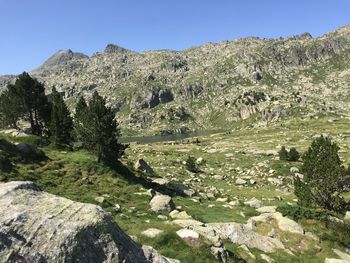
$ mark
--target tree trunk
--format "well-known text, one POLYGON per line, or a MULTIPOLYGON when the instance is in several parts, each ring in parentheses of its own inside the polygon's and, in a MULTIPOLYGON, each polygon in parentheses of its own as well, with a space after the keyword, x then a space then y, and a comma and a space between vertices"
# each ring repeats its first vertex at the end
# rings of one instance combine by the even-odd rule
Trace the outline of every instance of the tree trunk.
POLYGON ((31 127, 31 131, 33 135, 36 135, 35 123, 34 122, 33 115, 31 110, 29 110, 29 120, 31 127))

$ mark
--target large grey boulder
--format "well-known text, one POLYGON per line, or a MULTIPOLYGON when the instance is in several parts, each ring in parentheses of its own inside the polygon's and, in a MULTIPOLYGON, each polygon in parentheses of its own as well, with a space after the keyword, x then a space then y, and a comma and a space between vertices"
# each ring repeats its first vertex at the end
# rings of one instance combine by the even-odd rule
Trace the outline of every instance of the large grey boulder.
POLYGON ((248 221, 248 222, 252 221, 259 222, 265 222, 269 223, 275 221, 277 224, 280 230, 291 233, 303 235, 304 233, 304 229, 298 223, 293 220, 283 216, 280 212, 268 213, 270 212, 266 213, 263 213, 258 216, 251 217, 248 221))
POLYGON ((170 196, 164 195, 155 195, 150 202, 151 209, 155 212, 159 213, 166 212, 170 212, 175 209, 175 205, 170 196))
POLYGON ((250 228, 243 224, 235 223, 212 223, 207 225, 214 230, 222 239, 229 239, 233 243, 242 245, 243 244, 250 248, 256 248, 266 253, 272 253, 279 249, 284 250, 285 248, 281 241, 273 238, 261 235, 251 230, 250 228))
POLYGON ((140 246, 121 230, 112 218, 110 214, 103 211, 99 206, 76 202, 41 191, 37 185, 31 182, 11 182, 0 184, 0 262, 11 262, 52 263, 56 262, 117 263, 122 262, 161 263, 180 262, 165 258, 152 248, 145 246, 140 246))

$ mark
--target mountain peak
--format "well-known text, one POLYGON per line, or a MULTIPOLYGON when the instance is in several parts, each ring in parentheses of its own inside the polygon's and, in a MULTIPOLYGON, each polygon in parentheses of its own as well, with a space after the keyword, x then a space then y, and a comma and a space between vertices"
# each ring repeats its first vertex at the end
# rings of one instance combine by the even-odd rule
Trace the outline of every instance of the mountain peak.
POLYGON ((70 49, 64 50, 66 49, 61 49, 63 50, 60 50, 55 53, 49 58, 37 69, 35 70, 43 70, 51 68, 64 63, 73 59, 74 58, 80 59, 84 59, 88 58, 88 56, 82 53, 76 52, 74 52, 70 49))
POLYGON ((106 53, 124 53, 131 52, 130 50, 114 44, 110 43, 106 46, 106 47, 104 51, 106 53))

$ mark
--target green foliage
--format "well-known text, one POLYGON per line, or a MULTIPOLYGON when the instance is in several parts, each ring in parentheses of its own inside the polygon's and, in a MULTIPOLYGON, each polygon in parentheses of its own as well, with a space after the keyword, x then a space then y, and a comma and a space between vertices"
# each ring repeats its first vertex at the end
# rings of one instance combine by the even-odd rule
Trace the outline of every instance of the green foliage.
POLYGON ((33 135, 41 135, 48 132, 48 126, 50 119, 50 111, 51 107, 45 94, 45 90, 43 85, 35 79, 31 78, 28 73, 25 72, 19 75, 14 85, 8 85, 8 91, 1 96, 1 102, 5 103, 0 109, 3 122, 9 126, 16 127, 17 129, 17 121, 22 118, 30 123, 31 131, 33 135))
POLYGON ((297 151, 295 147, 292 147, 289 152, 288 155, 288 161, 298 161, 300 157, 300 155, 298 151, 297 151))
POLYGON ((58 145, 67 145, 71 143, 73 139, 72 138, 73 122, 68 109, 62 97, 58 93, 55 88, 53 88, 51 97, 52 101, 51 119, 50 126, 50 132, 51 136, 50 139, 53 144, 58 145))
POLYGON ((11 90, 11 86, 9 85, 7 90, 3 92, 0 96, 0 127, 6 128, 8 127, 17 129, 18 125, 17 124, 19 120, 22 113, 20 108, 19 105, 20 105, 17 97, 13 95, 10 91, 11 90))
POLYGON ((344 247, 348 246, 350 243, 350 224, 329 220, 327 221, 326 222, 324 231, 320 236, 321 240, 328 240, 332 242, 333 244, 336 243, 344 247))
POLYGON ((110 161, 115 160, 123 154, 126 147, 118 142, 118 138, 120 135, 120 130, 115 119, 115 115, 112 109, 105 106, 106 101, 95 91, 88 105, 87 106, 83 99, 80 99, 77 105, 74 124, 75 124, 75 131, 79 140, 81 140, 84 148, 95 154, 97 158, 97 162, 104 161, 110 161))
POLYGON ((285 146, 282 146, 279 152, 279 159, 281 160, 294 161, 298 161, 300 157, 300 155, 298 151, 297 151, 295 147, 292 147, 289 152, 286 150, 285 146))
POLYGON ((295 177, 294 180, 294 189, 295 187, 294 193, 298 198, 298 204, 304 207, 306 207, 312 204, 312 198, 311 193, 307 184, 304 183, 299 177, 295 177))
POLYGON ((276 211, 280 212, 285 216, 289 217, 297 221, 303 219, 324 220, 326 220, 328 215, 333 215, 329 212, 327 212, 323 210, 318 210, 301 206, 283 205, 277 207, 276 211))
POLYGON ((79 131, 78 126, 79 128, 82 123, 82 119, 84 118, 84 113, 87 109, 87 105, 86 101, 83 96, 81 96, 78 101, 76 105, 74 119, 73 118, 74 126, 74 134, 77 140, 81 142, 83 141, 82 138, 80 138, 81 133, 77 132, 79 131))
POLYGON ((349 172, 343 166, 338 154, 339 148, 336 143, 333 143, 330 138, 321 136, 313 141, 307 152, 303 156, 303 160, 304 162, 301 170, 304 175, 304 180, 302 181, 298 178, 294 179, 295 193, 298 198, 301 205, 306 205, 310 206, 315 205, 330 210, 340 212, 344 211, 348 205, 340 194, 350 189, 350 177, 349 172))
POLYGON ((279 157, 279 159, 282 160, 288 160, 288 152, 285 147, 286 146, 282 146, 279 152, 278 151, 279 157))
POLYGON ((199 171, 199 168, 197 166, 195 161, 196 161, 194 157, 190 156, 189 155, 186 161, 186 169, 191 172, 196 173, 200 172, 199 171))

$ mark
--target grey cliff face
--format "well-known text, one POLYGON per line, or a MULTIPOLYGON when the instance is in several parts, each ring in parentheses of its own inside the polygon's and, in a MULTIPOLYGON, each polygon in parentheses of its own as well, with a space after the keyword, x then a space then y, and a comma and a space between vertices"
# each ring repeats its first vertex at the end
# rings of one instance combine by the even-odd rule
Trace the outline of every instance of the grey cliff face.
POLYGON ((89 262, 93 263, 104 262, 110 263, 114 262, 175 263, 180 261, 165 258, 149 246, 141 246, 137 244, 119 228, 110 215, 97 206, 89 204, 85 204, 76 202, 50 194, 41 191, 38 186, 31 182, 10 182, 0 184, 0 262, 29 262, 34 263, 67 262, 89 262))

